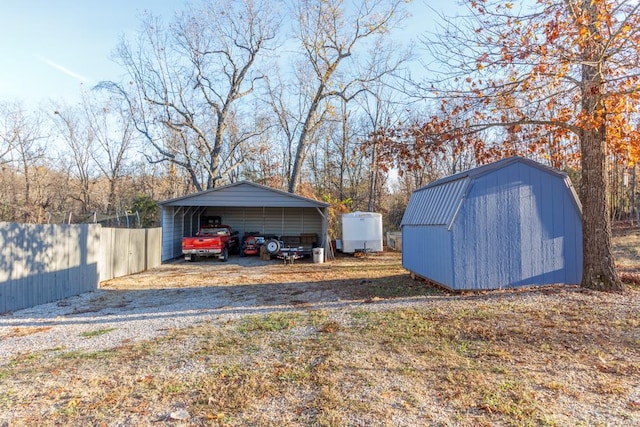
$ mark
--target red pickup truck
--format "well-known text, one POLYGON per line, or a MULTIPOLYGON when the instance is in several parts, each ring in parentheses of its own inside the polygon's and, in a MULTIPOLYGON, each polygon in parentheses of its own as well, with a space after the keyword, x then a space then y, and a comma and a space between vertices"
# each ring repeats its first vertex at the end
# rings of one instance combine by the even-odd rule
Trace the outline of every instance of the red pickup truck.
POLYGON ((228 260, 229 253, 237 253, 239 250, 239 240, 237 231, 232 231, 230 227, 226 225, 217 225, 213 226, 202 226, 195 237, 186 237, 182 238, 182 251, 187 261, 195 261, 198 256, 205 257, 216 257, 224 262, 228 260))

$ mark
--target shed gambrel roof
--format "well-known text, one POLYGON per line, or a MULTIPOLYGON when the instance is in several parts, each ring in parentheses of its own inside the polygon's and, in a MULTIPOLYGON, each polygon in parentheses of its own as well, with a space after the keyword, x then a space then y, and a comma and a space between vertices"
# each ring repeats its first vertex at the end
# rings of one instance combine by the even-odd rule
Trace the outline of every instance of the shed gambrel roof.
POLYGON ((468 188, 470 180, 466 175, 455 180, 448 180, 447 182, 436 185, 423 187, 415 191, 412 195, 408 206, 402 220, 401 225, 449 225, 453 219, 462 202, 468 188))
POLYGON ((228 207, 316 207, 325 208, 330 204, 282 191, 248 181, 242 181, 240 182, 164 201, 158 204, 165 206, 205 206, 228 207))
POLYGON ((400 225, 451 225, 467 194, 472 181, 479 177, 506 167, 512 164, 519 162, 557 176, 564 180, 578 209, 581 210, 581 205, 566 173, 562 172, 529 159, 518 156, 514 156, 452 175, 435 181, 414 191, 400 225))

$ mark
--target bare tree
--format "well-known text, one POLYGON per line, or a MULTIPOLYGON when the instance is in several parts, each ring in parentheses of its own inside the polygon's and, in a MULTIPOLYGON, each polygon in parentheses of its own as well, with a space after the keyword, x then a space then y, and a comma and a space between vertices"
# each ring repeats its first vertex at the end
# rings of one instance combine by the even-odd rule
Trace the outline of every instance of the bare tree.
POLYGON ((36 168, 41 165, 45 156, 45 149, 42 142, 45 137, 42 132, 42 120, 37 116, 28 114, 20 104, 2 104, 0 108, 0 119, 2 123, 0 130, 0 164, 10 164, 16 170, 20 172, 22 184, 21 189, 21 200, 17 199, 18 193, 14 192, 13 206, 22 213, 16 219, 25 222, 38 222, 42 213, 40 209, 34 209, 34 205, 38 205, 33 199, 33 186, 37 177, 36 168))
POLYGON ((9 154, 10 154, 18 138, 15 127, 15 105, 5 103, 0 105, 0 120, 2 120, 2 126, 0 129, 0 165, 10 163, 11 161, 9 154))
POLYGON ((231 116, 239 117, 238 101, 253 92, 256 84, 264 75, 257 69, 261 55, 274 46, 280 18, 270 2, 249 0, 235 1, 230 0, 216 1, 204 1, 196 8, 191 8, 176 18, 171 26, 165 28, 158 19, 147 15, 135 46, 123 40, 116 53, 117 60, 126 68, 130 78, 130 85, 124 86, 106 82, 99 85, 126 96, 132 111, 136 111, 135 126, 156 154, 146 153, 151 162, 169 162, 187 171, 196 190, 212 188, 236 167, 235 149, 256 135, 252 127, 242 127, 232 140, 225 138, 231 116))
POLYGON ((53 119, 65 144, 67 153, 61 152, 61 163, 66 165, 68 172, 73 178, 78 188, 76 192, 72 193, 71 197, 79 202, 82 214, 93 212, 94 208, 92 189, 96 179, 94 156, 95 144, 95 136, 84 115, 83 109, 58 106, 54 111, 53 119))
POLYGON ((365 155, 369 158, 369 180, 367 202, 367 209, 373 212, 380 206, 380 201, 377 196, 381 190, 382 178, 388 174, 379 166, 378 142, 375 136, 376 130, 389 127, 393 122, 406 122, 405 111, 406 105, 394 98, 401 95, 398 91, 392 89, 382 81, 368 86, 366 93, 361 97, 357 101, 363 113, 363 117, 361 143, 358 148, 365 155))
POLYGON ((298 2, 296 13, 298 28, 296 37, 304 53, 304 61, 295 72, 304 84, 299 85, 303 92, 305 102, 297 137, 297 144, 288 186, 288 191, 294 194, 299 183, 307 149, 316 131, 325 118, 331 99, 341 98, 348 101, 362 92, 367 84, 377 81, 383 76, 394 71, 404 58, 394 61, 381 61, 376 63, 376 67, 358 67, 357 48, 366 49, 368 41, 374 42, 376 37, 383 37, 389 30, 406 16, 401 7, 404 2, 397 0, 365 0, 346 8, 344 0, 303 0, 298 2))
POLYGON ((94 149, 90 153, 97 167, 107 180, 109 187, 105 209, 106 213, 114 213, 121 207, 117 201, 119 195, 118 186, 128 167, 129 155, 133 145, 136 133, 132 118, 131 112, 121 98, 112 96, 103 99, 96 97, 89 97, 85 95, 83 99, 83 112, 95 141, 94 149))
POLYGON ((274 77, 266 77, 268 99, 266 102, 274 113, 276 126, 279 130, 281 135, 279 139, 285 142, 280 147, 283 160, 281 170, 281 174, 288 179, 291 175, 293 164, 296 138, 303 121, 301 117, 304 106, 304 99, 303 95, 304 79, 296 79, 297 86, 291 83, 285 84, 280 77, 277 67, 274 77))

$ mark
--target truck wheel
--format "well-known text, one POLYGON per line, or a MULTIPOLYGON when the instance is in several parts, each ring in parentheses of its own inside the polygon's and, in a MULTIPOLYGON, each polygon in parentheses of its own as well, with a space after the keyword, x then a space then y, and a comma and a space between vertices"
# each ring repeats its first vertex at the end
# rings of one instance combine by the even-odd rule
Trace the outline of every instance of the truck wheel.
POLYGON ((272 255, 277 253, 279 252, 281 248, 280 243, 278 240, 272 239, 267 242, 266 247, 268 253, 272 255))
POLYGON ((245 249, 244 245, 243 245, 240 250, 240 257, 246 257, 245 250, 245 249))
POLYGON ((229 252, 227 247, 226 246, 223 250, 222 255, 220 258, 221 261, 224 262, 228 261, 229 252))

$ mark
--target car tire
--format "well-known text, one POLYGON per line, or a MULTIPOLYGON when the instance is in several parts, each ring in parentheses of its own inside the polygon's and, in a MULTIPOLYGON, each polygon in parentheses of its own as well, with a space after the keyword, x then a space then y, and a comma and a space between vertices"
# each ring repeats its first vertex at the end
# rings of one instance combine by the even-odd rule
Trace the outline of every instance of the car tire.
POLYGON ((272 255, 276 254, 280 251, 281 247, 280 243, 278 240, 272 239, 266 243, 266 248, 268 253, 272 255))
POLYGON ((220 259, 223 263, 224 262, 228 261, 229 253, 228 249, 226 246, 223 250, 222 255, 220 259))

